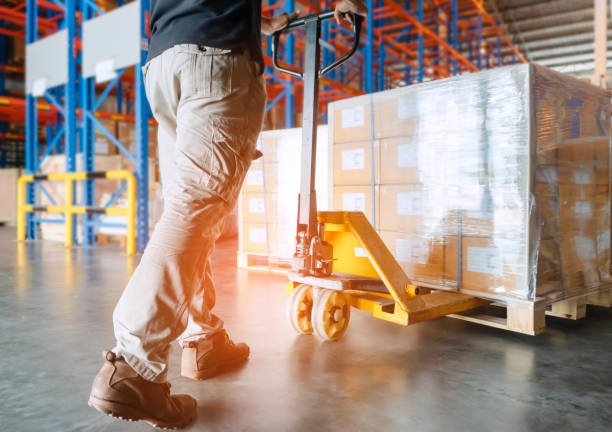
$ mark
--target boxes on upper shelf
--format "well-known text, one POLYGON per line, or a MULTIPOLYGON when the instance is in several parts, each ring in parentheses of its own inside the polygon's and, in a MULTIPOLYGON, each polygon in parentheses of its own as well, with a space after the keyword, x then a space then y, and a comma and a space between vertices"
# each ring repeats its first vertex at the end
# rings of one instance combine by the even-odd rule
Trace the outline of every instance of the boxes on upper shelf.
MULTIPOLYGON (((104 131, 100 127, 96 126, 94 128, 94 153, 102 155, 114 155, 119 153, 116 146, 104 131)), ((116 138, 117 136, 117 121, 112 119, 104 118, 97 119, 110 135, 116 138)))

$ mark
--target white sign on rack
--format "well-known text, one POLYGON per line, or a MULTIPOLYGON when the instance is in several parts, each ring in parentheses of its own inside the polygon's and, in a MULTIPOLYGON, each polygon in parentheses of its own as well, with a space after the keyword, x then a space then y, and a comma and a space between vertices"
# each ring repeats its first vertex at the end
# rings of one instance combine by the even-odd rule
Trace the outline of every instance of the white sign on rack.
POLYGON ((53 35, 43 38, 26 46, 26 93, 36 97, 42 97, 46 90, 64 84, 68 82, 68 34, 67 30, 61 30, 53 35))
POLYGON ((116 75, 118 69, 140 64, 141 58, 141 28, 142 14, 140 1, 135 1, 100 16, 83 22, 83 74, 86 78, 95 77, 96 82, 102 82, 112 80, 116 75))

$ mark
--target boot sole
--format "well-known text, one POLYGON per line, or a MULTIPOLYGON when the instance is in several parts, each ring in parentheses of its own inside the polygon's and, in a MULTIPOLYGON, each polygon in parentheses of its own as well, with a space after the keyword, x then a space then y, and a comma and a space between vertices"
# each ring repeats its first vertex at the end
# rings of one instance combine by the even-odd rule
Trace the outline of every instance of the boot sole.
POLYGON ((197 370, 193 370, 181 369, 181 375, 187 378, 198 380, 205 380, 224 372, 228 371, 237 366, 247 361, 249 357, 250 352, 242 356, 234 359, 230 362, 215 365, 205 369, 197 370))
POLYGON ((98 398, 91 394, 88 401, 89 406, 111 417, 131 422, 140 421, 145 422, 154 427, 159 429, 172 430, 185 428, 193 422, 196 416, 191 417, 178 423, 171 423, 152 418, 144 414, 138 410, 128 405, 116 402, 109 401, 98 398))

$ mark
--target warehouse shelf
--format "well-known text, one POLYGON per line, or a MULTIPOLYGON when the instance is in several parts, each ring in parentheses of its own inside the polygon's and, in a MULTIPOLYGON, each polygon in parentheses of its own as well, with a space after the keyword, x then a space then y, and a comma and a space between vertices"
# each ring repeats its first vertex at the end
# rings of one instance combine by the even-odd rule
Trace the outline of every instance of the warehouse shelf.
MULTIPOLYGON (((13 37, 25 36, 28 45, 59 30, 68 30, 68 79, 65 84, 46 90, 43 97, 38 98, 28 94, 25 99, 13 98, 4 98, 5 106, 0 102, 0 115, 20 111, 13 108, 25 108, 26 140, 26 172, 33 173, 41 167, 46 156, 59 153, 65 155, 67 172, 75 172, 78 158, 82 158, 82 169, 88 172, 94 171, 94 127, 109 136, 110 142, 134 164, 137 178, 138 236, 138 250, 143 250, 148 238, 148 152, 147 126, 153 123, 146 101, 140 69, 146 52, 141 51, 141 63, 118 71, 118 77, 110 83, 98 84, 83 75, 83 52, 82 39, 85 22, 123 5, 124 1, 66 0, 62 1, 31 0, 7 6, 7 1, 0 3, 0 20, 8 17, 11 23, 10 32, 13 37), (135 151, 117 139, 114 131, 108 131, 103 124, 103 119, 134 123, 139 131, 135 151), (109 95, 114 96, 116 105, 102 104, 109 95), (45 132, 43 141, 39 138, 41 128, 45 132)), ((85 245, 95 243, 93 216, 86 214, 83 218, 83 235, 77 236, 75 222, 72 236, 75 244, 81 236, 85 245)), ((84 180, 83 204, 89 206, 94 204, 94 186, 92 181, 84 180)), ((29 214, 27 229, 27 238, 36 238, 35 219, 29 214)), ((37 188, 41 189, 43 185, 28 185, 28 204, 35 201, 37 188)), ((142 22, 145 22, 149 1, 140 1, 143 11, 142 22)), ((9 120, 17 122, 25 119, 18 114, 12 114, 9 120)), ((142 28, 142 37, 146 37, 142 28)))
MULTIPOLYGON (((371 12, 367 19, 358 55, 347 65, 331 75, 328 82, 323 83, 320 111, 324 121, 327 102, 355 95, 382 90, 518 62, 525 62, 525 58, 491 15, 485 10, 482 0, 433 0, 429 2, 422 0, 403 1, 383 0, 367 0, 367 5, 371 12)), ((285 127, 289 128, 295 125, 297 103, 301 97, 300 82, 281 74, 268 67, 266 73, 271 95, 267 109, 272 109, 276 105, 283 105, 285 112, 285 127)), ((324 23, 322 28, 323 50, 323 63, 328 64, 349 48, 351 35, 347 28, 339 26, 331 20, 324 23)), ((278 3, 270 0, 270 6, 264 9, 264 15, 284 11, 289 13, 298 9, 304 14, 312 13, 331 8, 334 3, 329 1, 314 2, 287 0, 278 3)), ((299 64, 304 50, 303 38, 296 34, 285 37, 285 61, 290 64, 299 64)), ((264 44, 269 55, 271 41, 268 37, 264 44)))
MULTIPOLYGON (((28 44, 63 29, 69 32, 69 79, 66 84, 48 91, 43 99, 27 95, 25 99, 0 96, 0 122, 26 122, 26 168, 30 171, 40 165, 39 156, 62 151, 66 156, 66 172, 76 171, 76 158, 82 155, 85 171, 92 171, 94 166, 93 127, 104 127, 98 120, 105 119, 133 122, 138 130, 135 155, 119 142, 119 150, 137 166, 139 223, 138 232, 139 250, 143 249, 148 237, 147 216, 147 125, 153 124, 142 86, 142 76, 138 67, 118 71, 118 75, 111 83, 95 84, 92 78, 83 78, 81 67, 82 55, 81 39, 84 22, 122 5, 123 1, 66 0, 62 1, 42 0, 23 1, 0 0, 0 20, 6 22, 0 37, 24 38, 28 44), (45 142, 35 138, 44 129, 45 142)), ((525 59, 495 20, 486 11, 481 0, 415 0, 409 1, 367 0, 371 12, 366 21, 357 55, 343 67, 321 79, 320 108, 323 123, 327 122, 327 103, 335 100, 521 61, 525 59)), ((302 96, 302 82, 286 75, 275 73, 271 58, 271 37, 263 40, 265 71, 268 93, 267 113, 271 111, 280 120, 271 126, 294 127, 298 122, 302 96)), ((350 48, 352 34, 348 26, 329 20, 322 25, 323 64, 328 64, 350 48)), ((264 1, 263 12, 267 16, 299 10, 302 15, 332 9, 334 1, 283 0, 264 1)), ((301 66, 305 45, 301 32, 297 32, 283 37, 281 53, 284 64, 301 66)), ((7 64, 0 54, 0 76, 24 76, 23 66, 7 64)), ((95 241, 92 228, 85 227, 84 243, 89 245, 95 241)), ((143 23, 148 23, 149 0, 143 0, 143 23)), ((85 201, 93 200, 93 185, 87 184, 85 201)), ((28 235, 33 238, 36 234, 32 222, 28 227, 28 235)), ((29 188, 28 200, 35 200, 34 188, 29 188)), ((146 31, 142 28, 142 38, 148 37, 146 31)), ((8 132, 0 126, 0 135, 8 132)))

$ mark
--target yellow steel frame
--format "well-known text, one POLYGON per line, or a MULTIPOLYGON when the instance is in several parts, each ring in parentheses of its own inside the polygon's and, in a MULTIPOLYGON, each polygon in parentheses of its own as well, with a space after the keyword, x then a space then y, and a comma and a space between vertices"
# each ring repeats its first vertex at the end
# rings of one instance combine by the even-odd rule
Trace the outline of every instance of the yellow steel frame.
MULTIPOLYGON (((407 325, 463 311, 487 304, 488 301, 455 292, 433 291, 412 283, 365 216, 362 212, 318 212, 318 222, 325 225, 325 240, 333 246, 333 263, 334 273, 381 279, 389 293, 366 291, 344 290, 343 292, 351 306, 371 313, 374 317, 398 324, 407 325), (358 247, 366 253, 356 253, 358 247)), ((288 295, 298 286, 298 282, 291 281, 287 288, 288 295)))
MULTIPOLYGON (((65 246, 69 247, 73 245, 72 237, 73 225, 73 215, 88 213, 88 207, 74 205, 72 199, 75 181, 94 179, 85 172, 73 172, 71 173, 55 173, 46 175, 44 179, 40 179, 33 175, 24 175, 20 177, 18 183, 17 202, 17 241, 26 241, 26 213, 35 211, 37 206, 26 204, 26 184, 41 180, 58 181, 64 181, 64 189, 65 197, 63 206, 46 206, 45 211, 56 213, 63 213, 65 217, 64 236, 65 246)), ((135 228, 136 218, 136 178, 130 171, 122 170, 105 171, 105 178, 123 180, 127 181, 127 208, 110 207, 104 208, 104 214, 127 216, 127 231, 126 252, 129 256, 136 252, 136 232, 135 228)))

